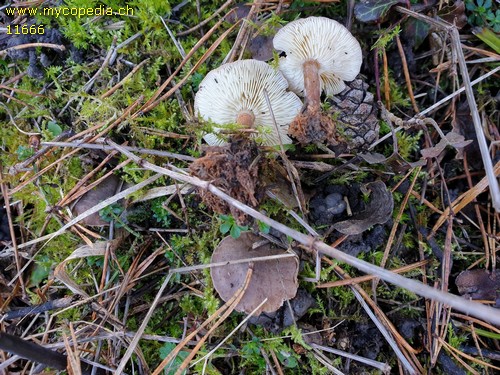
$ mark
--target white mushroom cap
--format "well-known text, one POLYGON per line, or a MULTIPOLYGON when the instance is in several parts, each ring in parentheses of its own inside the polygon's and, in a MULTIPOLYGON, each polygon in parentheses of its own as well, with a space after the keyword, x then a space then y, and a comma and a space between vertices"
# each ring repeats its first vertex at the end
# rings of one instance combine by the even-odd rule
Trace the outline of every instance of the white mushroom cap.
POLYGON ((319 70, 321 89, 329 96, 339 93, 346 87, 344 81, 353 81, 359 73, 362 61, 362 52, 359 43, 345 27, 336 21, 323 17, 309 17, 291 22, 278 31, 274 38, 273 43, 275 49, 286 53, 286 57, 280 59, 280 69, 289 82, 291 90, 301 95, 304 91, 304 78, 302 66, 307 60, 316 60, 319 64, 319 70))
MULTIPOLYGON (((215 70, 209 72, 200 84, 199 89, 195 97, 194 109, 196 114, 206 120, 221 125, 236 123, 239 114, 243 112, 251 112, 255 118, 253 127, 260 131, 256 136, 263 139, 263 145, 279 145, 279 138, 264 95, 264 88, 267 93, 283 144, 292 143, 291 139, 287 136, 288 126, 303 106, 300 98, 292 92, 286 91, 288 87, 288 82, 281 73, 264 62, 255 60, 242 60, 223 65, 215 70)), ((209 145, 219 145, 224 141, 215 134, 207 134, 204 138, 209 145)), ((214 128, 215 132, 220 132, 221 128, 214 128)))

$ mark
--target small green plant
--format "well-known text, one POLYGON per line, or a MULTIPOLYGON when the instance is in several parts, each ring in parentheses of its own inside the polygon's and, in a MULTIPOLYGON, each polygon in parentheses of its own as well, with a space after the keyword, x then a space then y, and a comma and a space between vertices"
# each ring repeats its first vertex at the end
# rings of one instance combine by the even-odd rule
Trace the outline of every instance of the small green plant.
POLYGON ((118 219, 119 219, 119 217, 123 211, 123 207, 118 204, 115 203, 108 206, 107 206, 99 211, 99 216, 100 216, 102 220, 107 221, 105 222, 117 221, 116 225, 114 225, 118 228, 122 226, 122 225, 118 219))
POLYGON ((21 145, 17 148, 16 153, 18 157, 18 160, 22 161, 27 159, 32 156, 34 152, 32 148, 23 146, 24 145, 21 145))
POLYGON ((270 230, 270 226, 263 222, 259 221, 258 220, 258 225, 259 231, 265 234, 268 234, 270 230))
POLYGON ((163 228, 167 228, 170 226, 171 222, 170 216, 168 212, 163 206, 163 199, 157 199, 153 200, 151 205, 151 209, 153 213, 153 217, 163 228))
POLYGON ((397 25, 391 30, 392 29, 385 29, 380 31, 380 35, 376 42, 372 45, 371 49, 377 49, 379 54, 382 54, 382 51, 387 48, 390 43, 396 36, 400 34, 401 30, 401 26, 397 25))
MULTIPOLYGON (((177 370, 180 366, 189 353, 185 351, 180 351, 177 355, 164 370, 164 375, 171 375, 175 374, 177 370)), ((176 346, 174 343, 167 342, 159 349, 160 357, 162 360, 168 356, 176 346)), ((181 373, 186 375, 186 369, 181 373)))
POLYGON ((478 26, 486 26, 491 28, 495 33, 500 33, 500 11, 494 3, 490 0, 467 0, 466 3, 466 8, 470 13, 468 17, 468 21, 471 25, 478 26))
POLYGON ((228 215, 220 215, 219 217, 222 222, 219 227, 220 232, 223 234, 229 233, 234 239, 239 238, 240 235, 242 231, 244 231, 248 230, 248 226, 242 226, 238 225, 236 221, 232 216, 228 215))

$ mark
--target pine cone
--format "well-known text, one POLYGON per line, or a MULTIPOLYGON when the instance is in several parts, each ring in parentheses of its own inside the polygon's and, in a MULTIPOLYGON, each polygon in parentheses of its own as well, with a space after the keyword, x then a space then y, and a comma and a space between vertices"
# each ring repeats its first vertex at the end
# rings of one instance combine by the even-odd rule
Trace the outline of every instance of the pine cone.
POLYGON ((337 129, 345 138, 350 150, 359 151, 366 149, 378 138, 379 134, 378 110, 374 102, 374 95, 367 91, 368 85, 360 79, 357 79, 347 84, 346 88, 340 93, 328 99, 328 102, 331 106, 328 112, 337 119, 337 129))

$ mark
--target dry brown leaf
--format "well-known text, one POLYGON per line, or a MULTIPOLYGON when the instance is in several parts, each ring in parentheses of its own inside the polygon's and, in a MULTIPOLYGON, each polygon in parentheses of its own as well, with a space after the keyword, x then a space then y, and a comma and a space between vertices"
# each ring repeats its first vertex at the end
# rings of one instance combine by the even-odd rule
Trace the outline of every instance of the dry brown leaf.
MULTIPOLYGON (((267 297, 267 302, 256 311, 255 316, 263 312, 273 312, 280 308, 285 300, 293 298, 296 294, 298 286, 297 276, 298 270, 298 257, 289 257, 285 258, 254 262, 253 276, 243 297, 234 310, 250 313, 267 297)), ((223 239, 214 252, 212 258, 212 263, 227 262, 272 255, 284 254, 285 252, 268 244, 253 248, 254 244, 259 243, 262 238, 250 232, 243 232, 239 238, 235 239, 229 236, 223 239)), ((237 263, 211 268, 211 275, 215 289, 224 301, 228 301, 244 283, 246 272, 249 267, 248 263, 237 263)))
POLYGON ((445 137, 445 138, 440 140, 439 143, 432 147, 426 148, 420 151, 423 157, 427 159, 428 158, 435 158, 439 156, 444 150, 447 146, 451 146, 458 150, 463 148, 473 142, 472 140, 465 140, 464 136, 452 131, 448 132, 445 137))

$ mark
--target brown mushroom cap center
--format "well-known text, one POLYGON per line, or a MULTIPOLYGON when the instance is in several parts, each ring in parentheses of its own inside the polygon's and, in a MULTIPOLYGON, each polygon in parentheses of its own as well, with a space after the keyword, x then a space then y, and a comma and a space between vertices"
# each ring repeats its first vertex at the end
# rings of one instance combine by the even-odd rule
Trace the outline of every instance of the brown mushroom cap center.
POLYGON ((239 112, 236 120, 236 123, 241 125, 246 128, 253 128, 255 120, 255 116, 252 111, 248 110, 244 110, 239 112))

